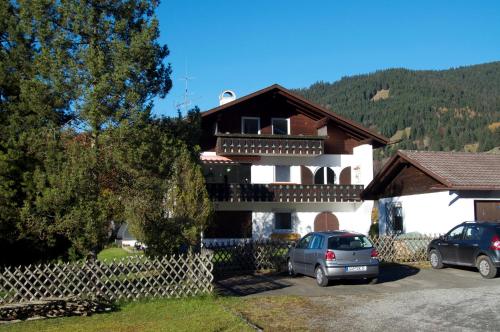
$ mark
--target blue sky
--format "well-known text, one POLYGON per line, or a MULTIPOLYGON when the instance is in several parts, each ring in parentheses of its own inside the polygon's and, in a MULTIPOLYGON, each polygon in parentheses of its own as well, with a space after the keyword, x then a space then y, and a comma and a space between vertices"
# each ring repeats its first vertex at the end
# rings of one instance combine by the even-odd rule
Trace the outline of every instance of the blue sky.
POLYGON ((293 1, 218 1, 162 0, 157 13, 160 22, 161 42, 167 44, 171 53, 165 61, 172 64, 174 86, 166 98, 155 102, 154 113, 158 115, 175 115, 175 104, 183 101, 185 66, 193 78, 189 84, 192 102, 203 111, 218 105, 218 96, 223 89, 233 89, 239 97, 275 83, 291 88, 306 87, 317 81, 336 81, 342 77, 396 67, 415 69, 443 69, 500 60, 500 1, 293 1))

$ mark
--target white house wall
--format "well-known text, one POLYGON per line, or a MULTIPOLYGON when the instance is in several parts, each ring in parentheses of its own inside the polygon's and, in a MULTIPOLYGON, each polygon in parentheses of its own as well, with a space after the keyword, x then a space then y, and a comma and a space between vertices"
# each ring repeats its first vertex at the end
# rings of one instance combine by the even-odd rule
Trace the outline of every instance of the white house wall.
POLYGON ((351 164, 352 165, 351 174, 351 184, 361 184, 366 186, 372 181, 373 177, 373 151, 372 146, 368 144, 364 144, 353 148, 353 152, 351 164))
POLYGON ((290 182, 300 184, 301 182, 301 175, 300 166, 305 166, 309 168, 314 175, 318 168, 325 167, 331 168, 336 173, 336 183, 338 183, 341 171, 347 167, 351 167, 351 184, 362 184, 366 186, 373 179, 373 150, 371 145, 366 144, 353 148, 353 155, 347 154, 343 154, 337 155, 327 154, 314 157, 294 157, 272 156, 262 156, 259 160, 254 162, 251 167, 251 183, 265 184, 274 182, 274 165, 291 165, 290 182))
POLYGON ((400 202, 402 207, 404 233, 416 232, 423 233, 444 234, 456 225, 465 221, 471 221, 475 219, 474 210, 474 200, 500 199, 500 195, 493 197, 487 193, 482 196, 457 193, 455 192, 445 191, 443 192, 420 194, 389 198, 379 199, 379 230, 381 234, 386 234, 387 230, 386 226, 386 205, 391 203, 400 202))
POLYGON ((274 166, 272 165, 252 165, 251 168, 251 183, 259 184, 265 184, 274 182, 274 166))
MULTIPOLYGON (((333 213, 339 221, 339 228, 364 233, 368 232, 371 222, 371 213, 373 205, 373 201, 359 202, 308 203, 260 202, 215 202, 215 211, 252 211, 252 230, 253 238, 269 238, 273 232, 281 232, 274 229, 274 212, 292 212, 292 231, 302 236, 314 230, 314 220, 319 213, 327 211, 333 213)), ((251 166, 251 184, 269 184, 274 182, 275 165, 290 165, 290 183, 301 184, 301 165, 309 168, 313 174, 321 167, 330 167, 335 173, 335 183, 338 184, 341 172, 347 167, 351 167, 351 184, 361 184, 366 186, 373 179, 373 150, 371 145, 367 144, 353 148, 353 154, 325 154, 314 157, 280 156, 263 156, 258 160, 254 161, 251 166)), ((216 155, 212 152, 203 152, 204 155, 216 155)))
MULTIPOLYGON (((272 233, 287 233, 291 231, 274 230, 274 212, 291 212, 292 220, 292 232, 300 234, 302 236, 314 230, 314 220, 319 213, 327 211, 333 213, 337 218, 339 222, 339 229, 353 231, 367 234, 371 223, 370 217, 373 204, 372 200, 361 203, 353 203, 352 209, 343 211, 333 208, 334 206, 330 205, 330 210, 326 205, 324 208, 311 211, 293 210, 287 207, 275 208, 268 208, 267 211, 254 211, 252 214, 252 235, 254 239, 269 238, 272 233)), ((350 203, 338 203, 341 204, 352 204, 350 203)))

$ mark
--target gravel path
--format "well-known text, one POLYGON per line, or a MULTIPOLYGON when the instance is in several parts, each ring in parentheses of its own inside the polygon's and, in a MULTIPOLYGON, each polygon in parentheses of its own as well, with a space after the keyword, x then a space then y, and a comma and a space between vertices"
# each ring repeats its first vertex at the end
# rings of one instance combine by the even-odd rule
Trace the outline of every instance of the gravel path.
POLYGON ((326 330, 340 330, 349 331, 353 330, 368 331, 488 331, 500 331, 500 286, 493 285, 489 287, 483 287, 464 289, 429 289, 414 291, 382 294, 329 296, 310 298, 313 303, 330 308, 332 315, 329 319, 325 318, 323 323, 326 330))
POLYGON ((220 281, 219 285, 222 292, 231 295, 256 297, 264 296, 289 295, 307 297, 317 314, 311 314, 310 321, 311 330, 334 331, 500 331, 500 277, 490 280, 483 279, 475 269, 457 268, 448 268, 440 270, 422 269, 404 266, 385 266, 381 269, 380 284, 368 285, 363 281, 339 281, 326 288, 318 287, 314 279, 307 277, 289 278, 285 276, 241 276, 220 281))

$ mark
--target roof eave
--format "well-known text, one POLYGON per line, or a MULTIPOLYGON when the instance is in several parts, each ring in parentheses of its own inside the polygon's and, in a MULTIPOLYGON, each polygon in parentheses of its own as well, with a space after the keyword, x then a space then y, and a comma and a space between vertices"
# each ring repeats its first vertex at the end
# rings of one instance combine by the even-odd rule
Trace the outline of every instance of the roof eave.
POLYGON ((325 109, 321 106, 311 102, 302 97, 295 94, 283 87, 277 84, 273 84, 273 85, 250 94, 225 104, 201 113, 202 118, 226 109, 268 92, 275 90, 281 94, 285 95, 289 98, 310 108, 318 113, 327 117, 362 134, 372 141, 372 145, 376 148, 383 147, 389 143, 389 139, 369 129, 364 127, 357 123, 325 109))

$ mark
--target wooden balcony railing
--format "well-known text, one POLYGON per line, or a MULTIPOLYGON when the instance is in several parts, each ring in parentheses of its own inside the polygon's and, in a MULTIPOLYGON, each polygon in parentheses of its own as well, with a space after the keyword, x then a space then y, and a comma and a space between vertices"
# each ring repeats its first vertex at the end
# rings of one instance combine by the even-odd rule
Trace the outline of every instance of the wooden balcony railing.
POLYGON ((364 185, 335 185, 331 184, 323 185, 280 184, 238 184, 208 183, 207 188, 210 199, 215 202, 285 202, 296 203, 327 202, 356 202, 361 201, 360 194, 364 189, 364 185))
POLYGON ((323 154, 324 150, 324 136, 304 136, 300 135, 296 136, 288 135, 259 135, 237 134, 217 134, 216 154, 225 156, 232 155, 279 155, 302 156, 315 156, 323 154))

